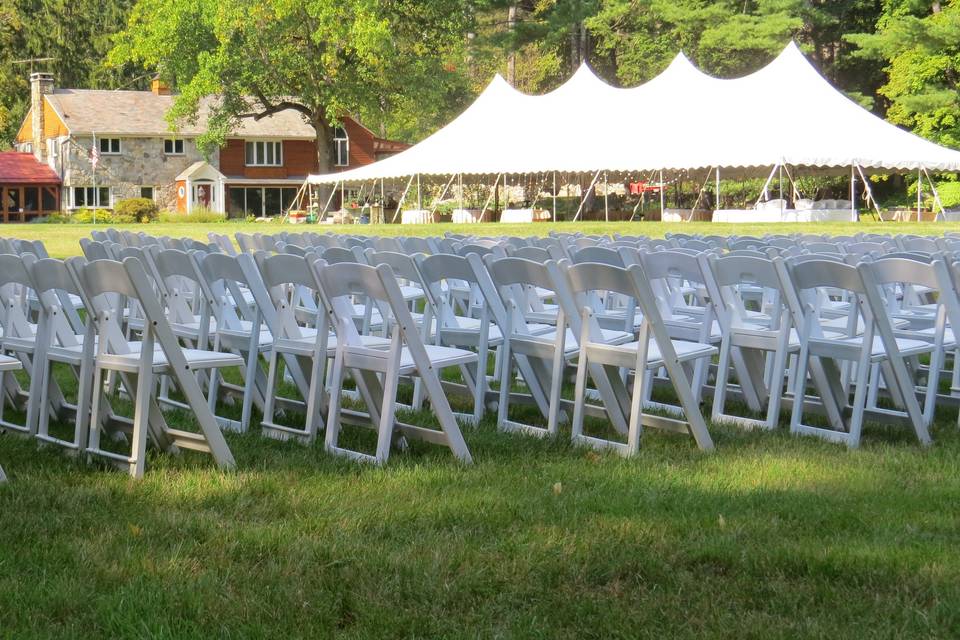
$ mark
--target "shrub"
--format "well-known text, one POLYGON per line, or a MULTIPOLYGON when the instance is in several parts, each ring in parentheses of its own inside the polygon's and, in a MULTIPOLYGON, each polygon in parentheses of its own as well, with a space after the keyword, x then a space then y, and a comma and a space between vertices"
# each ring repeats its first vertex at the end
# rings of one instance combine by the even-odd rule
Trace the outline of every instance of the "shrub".
POLYGON ((83 208, 76 211, 71 215, 70 220, 72 223, 83 224, 93 224, 95 219, 97 224, 109 224, 113 223, 111 211, 106 209, 83 208))
POLYGON ((153 200, 146 198, 129 198, 118 201, 115 205, 112 218, 112 223, 117 224, 148 223, 157 219, 159 215, 159 207, 153 200))
POLYGON ((196 223, 200 224, 217 223, 223 223, 228 220, 225 214, 215 212, 203 207, 197 207, 185 214, 180 214, 173 211, 165 211, 160 214, 160 221, 168 223, 196 223))
POLYGON ((71 217, 67 212, 58 211, 47 214, 48 215, 37 218, 34 222, 38 224, 67 224, 71 222, 71 217))
MULTIPOLYGON (((937 185, 937 190, 942 206, 946 209, 951 209, 960 208, 960 182, 945 182, 937 185)), ((929 186, 925 185, 925 191, 927 191, 928 206, 932 208, 934 203, 933 193, 929 193, 929 186)))

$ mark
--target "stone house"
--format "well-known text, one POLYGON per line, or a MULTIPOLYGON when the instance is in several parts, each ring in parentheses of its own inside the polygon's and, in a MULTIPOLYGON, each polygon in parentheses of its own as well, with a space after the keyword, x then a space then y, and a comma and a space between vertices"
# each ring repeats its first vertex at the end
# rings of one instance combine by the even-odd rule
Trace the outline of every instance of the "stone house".
MULTIPOLYGON (((187 212, 201 207, 233 217, 278 215, 291 207, 306 176, 318 170, 314 130, 299 112, 287 110, 259 120, 245 119, 221 148, 204 157, 195 141, 205 130, 204 107, 194 123, 183 123, 174 134, 165 116, 176 98, 164 83, 154 79, 150 91, 56 89, 51 73, 31 74, 31 107, 15 138, 15 147, 22 152, 30 152, 55 171, 62 181, 61 209, 72 210, 84 207, 111 207, 120 200, 135 197, 151 198, 165 209, 187 212)), ((364 165, 406 148, 406 144, 382 139, 348 116, 335 131, 334 150, 338 170, 364 165)))

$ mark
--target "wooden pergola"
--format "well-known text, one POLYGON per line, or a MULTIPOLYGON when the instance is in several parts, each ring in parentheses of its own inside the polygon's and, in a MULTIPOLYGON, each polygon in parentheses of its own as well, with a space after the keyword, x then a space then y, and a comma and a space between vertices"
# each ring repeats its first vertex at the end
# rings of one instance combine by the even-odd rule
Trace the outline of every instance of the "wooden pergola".
POLYGON ((3 223, 14 222, 27 222, 59 211, 61 203, 61 182, 59 176, 46 164, 39 162, 31 153, 3 152, 0 156, 0 219, 3 223))

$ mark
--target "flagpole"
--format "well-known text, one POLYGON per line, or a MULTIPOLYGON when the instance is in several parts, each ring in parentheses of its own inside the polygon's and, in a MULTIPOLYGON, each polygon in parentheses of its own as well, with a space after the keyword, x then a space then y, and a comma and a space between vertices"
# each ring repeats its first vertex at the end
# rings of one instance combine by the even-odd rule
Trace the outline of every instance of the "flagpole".
POLYGON ((97 147, 97 143, 95 131, 93 131, 93 144, 91 156, 93 158, 92 167, 93 193, 93 201, 94 205, 93 210, 93 224, 96 225, 97 208, 98 202, 98 196, 96 180, 96 169, 99 158, 99 151, 97 147))

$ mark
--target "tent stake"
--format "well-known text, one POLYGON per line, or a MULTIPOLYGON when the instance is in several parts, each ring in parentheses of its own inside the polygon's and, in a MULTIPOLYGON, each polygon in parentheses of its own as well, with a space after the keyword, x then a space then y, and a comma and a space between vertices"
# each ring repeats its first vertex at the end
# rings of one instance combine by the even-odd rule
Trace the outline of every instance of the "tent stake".
POLYGON ((409 179, 405 189, 399 201, 394 215, 392 219, 391 223, 395 223, 397 218, 399 215, 404 202, 413 182, 414 177, 412 174, 409 179))
POLYGON ((935 221, 945 221, 945 210, 940 199, 934 182, 930 176, 926 168, 923 168, 923 172, 927 179, 933 195, 935 204, 939 207, 940 213, 935 216, 935 221))
POLYGON ((592 180, 588 188, 581 198, 581 202, 577 212, 572 222, 578 221, 585 204, 587 198, 594 187, 599 178, 600 170, 598 170, 592 180))

